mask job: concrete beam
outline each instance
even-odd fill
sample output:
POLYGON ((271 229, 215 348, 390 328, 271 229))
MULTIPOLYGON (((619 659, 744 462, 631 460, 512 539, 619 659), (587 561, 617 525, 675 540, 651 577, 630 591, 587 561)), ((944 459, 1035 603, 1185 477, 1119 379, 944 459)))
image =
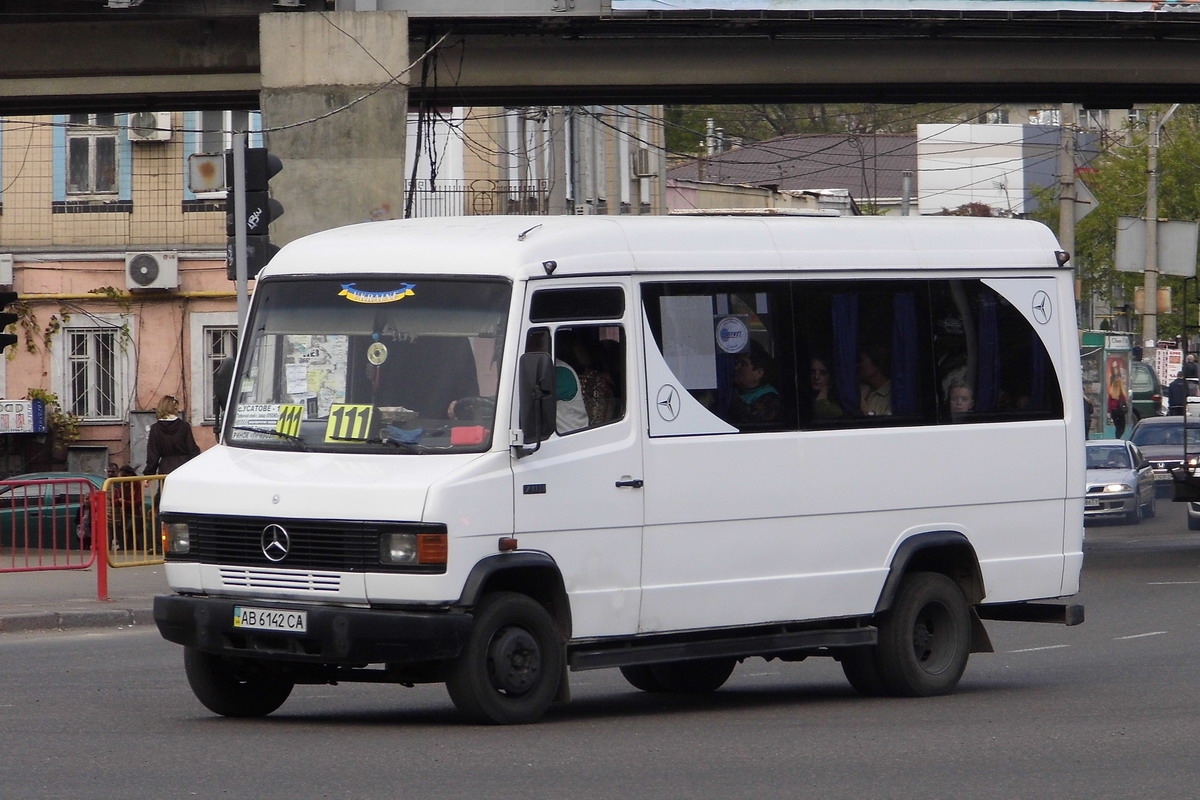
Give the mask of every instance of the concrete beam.
POLYGON ((262 107, 266 146, 283 160, 285 170, 271 181, 272 195, 284 205, 286 214, 271 226, 271 240, 279 245, 305 234, 345 224, 403 216, 408 66, 408 18, 401 12, 334 12, 327 14, 268 14, 261 16, 262 107))

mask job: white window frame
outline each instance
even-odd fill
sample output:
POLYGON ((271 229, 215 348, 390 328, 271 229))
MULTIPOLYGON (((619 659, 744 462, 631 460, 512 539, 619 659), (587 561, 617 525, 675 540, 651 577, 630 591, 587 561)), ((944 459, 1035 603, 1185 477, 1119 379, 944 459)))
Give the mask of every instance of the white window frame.
POLYGON ((110 126, 97 125, 97 114, 78 115, 69 115, 68 119, 75 116, 87 116, 87 125, 82 125, 77 123, 69 125, 66 130, 66 151, 65 155, 66 195, 71 199, 109 198, 119 196, 121 181, 121 163, 120 130, 114 115, 114 123, 110 126), (72 188, 71 181, 73 172, 72 153, 72 144, 77 141, 87 142, 88 166, 88 185, 84 188, 72 188), (111 189, 99 189, 96 185, 99 143, 102 138, 111 140, 113 181, 111 189))
POLYGON ((70 346, 71 334, 81 332, 90 333, 111 332, 114 337, 113 363, 114 407, 112 415, 78 414, 84 423, 112 423, 125 422, 136 388, 136 343, 134 339, 134 316, 129 314, 119 315, 88 314, 76 312, 69 323, 63 326, 56 335, 52 348, 52 388, 60 400, 63 410, 79 414, 77 400, 70 392, 71 386, 70 373, 73 361, 70 346))
POLYGON ((229 328, 238 333, 237 312, 197 312, 190 315, 189 339, 190 343, 191 396, 187 409, 193 425, 215 425, 215 416, 212 406, 212 374, 209 367, 212 356, 208 348, 209 340, 208 333, 214 328, 229 328))

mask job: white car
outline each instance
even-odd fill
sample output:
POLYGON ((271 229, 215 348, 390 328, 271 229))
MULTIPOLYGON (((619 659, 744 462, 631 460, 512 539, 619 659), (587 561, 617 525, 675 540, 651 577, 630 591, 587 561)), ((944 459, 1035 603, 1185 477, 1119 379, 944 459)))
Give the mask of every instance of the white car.
POLYGON ((1119 439, 1091 440, 1086 443, 1087 472, 1086 477, 1087 483, 1084 512, 1085 520, 1100 518, 1123 518, 1131 523, 1139 523, 1142 517, 1154 517, 1156 490, 1154 473, 1150 463, 1132 442, 1119 439))

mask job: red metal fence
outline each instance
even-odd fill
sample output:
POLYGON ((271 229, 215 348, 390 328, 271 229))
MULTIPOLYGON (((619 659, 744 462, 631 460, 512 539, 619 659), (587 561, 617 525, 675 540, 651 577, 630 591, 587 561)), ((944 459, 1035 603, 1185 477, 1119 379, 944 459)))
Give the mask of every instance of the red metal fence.
POLYGON ((100 478, 72 477, 0 481, 0 573, 60 570, 81 570, 96 566, 98 599, 107 600, 107 569, 163 563, 163 553, 158 521, 158 501, 164 475, 111 478, 98 485, 100 478))

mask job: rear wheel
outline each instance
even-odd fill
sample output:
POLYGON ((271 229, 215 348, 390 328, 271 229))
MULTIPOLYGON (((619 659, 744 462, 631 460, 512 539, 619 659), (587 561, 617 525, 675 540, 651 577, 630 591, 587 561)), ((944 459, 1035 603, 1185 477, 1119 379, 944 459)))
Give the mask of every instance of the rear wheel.
POLYGON ((879 638, 875 650, 876 665, 883 686, 889 694, 896 696, 930 696, 950 693, 958 683, 968 660, 971 638, 970 614, 967 602, 957 584, 941 573, 915 572, 905 578, 891 608, 879 617, 879 638))
POLYGON ((558 630, 546 609, 527 595, 509 592, 499 592, 486 596, 477 608, 473 627, 466 646, 453 664, 446 681, 447 689, 454 704, 466 717, 476 722, 510 724, 534 722, 543 715, 557 694, 564 664, 564 648, 558 630))
POLYGON ((232 717, 258 717, 270 714, 284 703, 294 688, 294 682, 283 677, 278 670, 255 660, 228 658, 188 647, 183 651, 186 676, 195 695, 205 707, 217 714, 232 717))
POLYGON ((844 673, 851 686, 860 694, 870 697, 883 696, 887 694, 887 690, 883 682, 876 659, 876 651, 874 647, 858 647, 849 649, 839 658, 844 673))

